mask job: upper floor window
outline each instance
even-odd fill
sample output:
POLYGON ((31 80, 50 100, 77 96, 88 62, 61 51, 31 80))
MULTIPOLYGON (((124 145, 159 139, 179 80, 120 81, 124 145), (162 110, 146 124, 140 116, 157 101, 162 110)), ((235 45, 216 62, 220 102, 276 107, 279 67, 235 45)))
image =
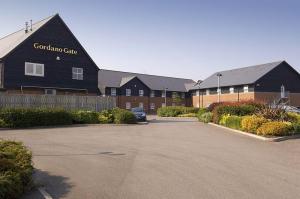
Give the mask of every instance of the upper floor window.
POLYGON ((131 89, 126 89, 126 96, 131 96, 131 89))
POLYGON ((144 90, 139 90, 139 96, 144 96, 144 90))
POLYGON ((155 91, 151 90, 150 95, 150 97, 155 97, 155 91))
POLYGON ((111 88, 111 96, 116 96, 117 94, 116 88, 111 88))
POLYGON ((248 85, 246 85, 243 87, 244 93, 248 93, 249 92, 249 88, 248 85))
POLYGON ((72 79, 79 80, 83 80, 83 68, 80 68, 72 67, 72 79))
POLYGON ((25 75, 32 76, 37 76, 44 77, 44 64, 35 63, 25 62, 25 75))

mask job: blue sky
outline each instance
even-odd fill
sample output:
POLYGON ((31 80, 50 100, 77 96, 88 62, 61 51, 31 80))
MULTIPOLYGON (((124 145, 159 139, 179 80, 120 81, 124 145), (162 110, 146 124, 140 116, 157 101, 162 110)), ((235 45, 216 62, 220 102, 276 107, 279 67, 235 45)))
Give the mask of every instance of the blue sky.
POLYGON ((294 0, 205 0, 118 0, 84 0, 45 0, 41 1, 27 0, 1 0, 0 20, 1 24, 0 38, 23 27, 25 21, 32 19, 36 21, 56 13, 60 15, 100 68, 188 78, 196 80, 205 78, 215 71, 264 63, 281 60, 285 60, 300 72, 300 1, 294 0))

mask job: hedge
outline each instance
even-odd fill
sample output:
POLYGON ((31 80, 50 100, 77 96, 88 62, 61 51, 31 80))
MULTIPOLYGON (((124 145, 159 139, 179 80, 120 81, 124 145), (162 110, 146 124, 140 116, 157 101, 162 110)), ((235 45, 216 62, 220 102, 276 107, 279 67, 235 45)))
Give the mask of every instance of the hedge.
POLYGON ((217 124, 218 124, 220 120, 222 115, 227 115, 227 114, 231 115, 242 116, 250 115, 254 114, 257 110, 258 109, 254 106, 249 104, 243 104, 241 105, 220 105, 216 107, 213 111, 213 122, 217 124))
POLYGON ((103 124, 112 123, 114 122, 114 118, 113 114, 111 110, 105 110, 101 112, 100 111, 98 118, 99 123, 103 124))
POLYGON ((212 118, 213 116, 211 112, 208 112, 198 115, 198 120, 201 122, 208 123, 212 121, 212 118))
POLYGON ((0 119, 4 121, 6 127, 11 127, 15 128, 24 127, 42 126, 59 125, 65 125, 72 124, 72 115, 68 112, 63 110, 55 109, 36 109, 14 108, 10 108, 8 109, 1 109, 0 112, 0 119))
POLYGON ((258 135, 269 136, 284 136, 289 135, 292 130, 292 126, 291 123, 285 122, 275 121, 271 121, 273 122, 268 122, 263 124, 257 129, 257 133, 258 135))
POLYGON ((241 129, 241 125, 242 117, 234 115, 232 115, 226 114, 228 115, 224 115, 221 117, 220 124, 230 128, 236 129, 240 130, 241 129))
POLYGON ((32 186, 32 175, 33 171, 32 160, 32 155, 30 151, 20 142, 8 141, 0 140, 0 199, 14 199, 18 198, 28 189, 32 186))
POLYGON ((112 112, 114 119, 114 123, 119 124, 135 124, 137 122, 136 119, 135 115, 131 112, 127 110, 116 108, 112 110, 112 112))
POLYGON ((85 111, 79 110, 81 111, 73 111, 71 115, 72 115, 72 122, 75 124, 94 124, 99 123, 98 116, 99 118, 99 114, 98 112, 90 111, 85 111))
POLYGON ((250 133, 256 133, 257 129, 263 124, 269 121, 263 117, 255 116, 257 115, 253 115, 251 116, 247 116, 243 117, 241 124, 242 130, 243 130, 250 133))
POLYGON ((197 108, 192 107, 176 106, 167 106, 165 107, 160 107, 157 111, 158 116, 165 117, 177 117, 177 116, 182 114, 197 113, 199 109, 197 108))

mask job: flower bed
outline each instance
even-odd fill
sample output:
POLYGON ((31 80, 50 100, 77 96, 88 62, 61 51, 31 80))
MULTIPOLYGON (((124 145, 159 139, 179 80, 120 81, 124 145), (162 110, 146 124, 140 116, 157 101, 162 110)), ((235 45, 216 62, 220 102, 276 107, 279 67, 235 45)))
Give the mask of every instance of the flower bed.
POLYGON ((211 108, 211 112, 203 113, 198 116, 200 122, 211 122, 234 129, 241 130, 245 132, 254 134, 266 137, 283 136, 287 136, 292 135, 296 133, 300 133, 300 115, 295 113, 289 113, 282 109, 278 108, 272 108, 251 102, 252 103, 224 103, 216 104, 211 108))

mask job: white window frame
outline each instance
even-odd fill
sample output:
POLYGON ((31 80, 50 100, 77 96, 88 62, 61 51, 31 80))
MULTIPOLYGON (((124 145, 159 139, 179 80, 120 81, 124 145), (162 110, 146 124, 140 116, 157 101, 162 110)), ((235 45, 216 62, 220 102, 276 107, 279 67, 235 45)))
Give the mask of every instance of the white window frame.
POLYGON ((139 96, 144 96, 144 90, 139 90, 139 96))
POLYGON ((56 95, 56 89, 45 89, 45 95, 52 95, 56 95), (52 91, 52 93, 50 93, 52 94, 48 93, 48 91, 52 91))
POLYGON ((131 89, 126 89, 126 96, 131 96, 131 89))
POLYGON ((166 91, 162 91, 162 93, 161 97, 164 98, 166 97, 166 91))
POLYGON ((206 89, 206 95, 210 95, 210 90, 208 89, 206 89))
POLYGON ((131 103, 130 102, 126 102, 125 107, 128 111, 129 110, 131 109, 131 103))
POLYGON ((229 89, 229 93, 232 94, 234 93, 234 87, 230 87, 229 89))
POLYGON ((83 80, 83 68, 73 67, 72 68, 72 79, 77 80, 83 80))
POLYGON ((155 109, 155 103, 150 103, 150 109, 153 110, 155 109))
POLYGON ((152 90, 150 92, 150 97, 153 97, 151 98, 155 97, 155 92, 156 91, 152 90))
POLYGON ((248 85, 244 85, 243 90, 244 93, 248 93, 249 92, 249 88, 248 85))
POLYGON ((25 62, 25 75, 29 76, 33 76, 44 77, 44 64, 38 63, 25 62), (28 73, 27 71, 27 67, 29 67, 29 65, 32 65, 33 72, 32 73, 28 73), (42 67, 42 74, 39 74, 35 71, 37 71, 37 67, 40 66, 42 67))
POLYGON ((196 90, 196 96, 200 96, 200 90, 196 90))
POLYGON ((115 88, 111 88, 111 96, 116 96, 117 94, 117 89, 115 88))
POLYGON ((144 109, 144 105, 143 102, 140 102, 139 104, 139 108, 140 108, 144 109))

